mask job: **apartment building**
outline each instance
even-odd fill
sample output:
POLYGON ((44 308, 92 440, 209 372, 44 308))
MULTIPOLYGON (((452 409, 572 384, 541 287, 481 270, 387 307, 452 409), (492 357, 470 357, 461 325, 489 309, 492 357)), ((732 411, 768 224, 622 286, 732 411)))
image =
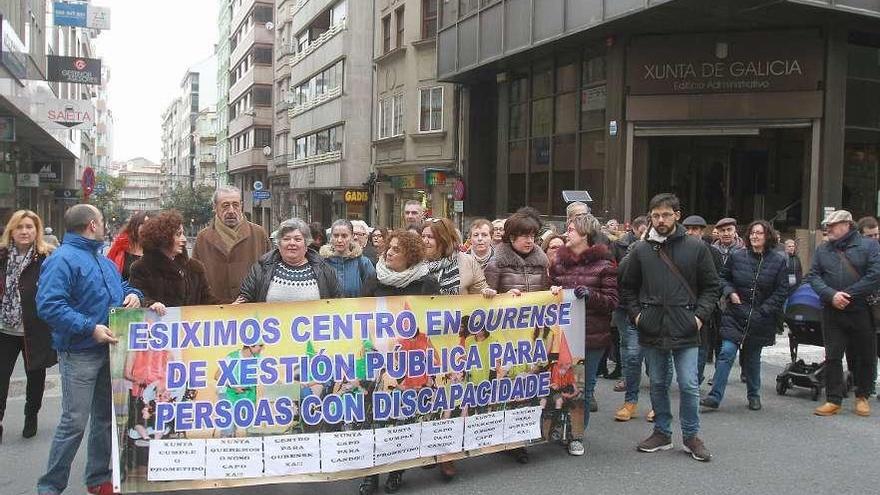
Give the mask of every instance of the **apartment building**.
POLYGON ((438 3, 434 0, 375 0, 375 36, 373 49, 375 54, 374 113, 375 123, 373 137, 375 180, 374 204, 377 209, 376 223, 390 227, 402 224, 402 210, 406 201, 417 200, 424 206, 429 216, 454 218, 456 212, 453 192, 455 183, 460 180, 457 165, 456 100, 458 96, 456 85, 438 82, 436 70, 438 3))

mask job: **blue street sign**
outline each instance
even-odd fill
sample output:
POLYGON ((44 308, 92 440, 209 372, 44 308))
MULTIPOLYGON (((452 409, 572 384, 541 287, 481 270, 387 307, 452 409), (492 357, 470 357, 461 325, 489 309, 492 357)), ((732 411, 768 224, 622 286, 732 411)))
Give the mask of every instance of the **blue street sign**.
POLYGON ((54 4, 54 24, 58 26, 87 27, 87 13, 88 3, 69 3, 56 1, 54 4))
POLYGON ((268 200, 272 197, 270 191, 266 190, 259 190, 257 191, 253 191, 253 199, 256 201, 268 200))
POLYGON ((103 183, 97 183, 95 186, 94 192, 97 194, 103 194, 107 192, 106 185, 103 183))

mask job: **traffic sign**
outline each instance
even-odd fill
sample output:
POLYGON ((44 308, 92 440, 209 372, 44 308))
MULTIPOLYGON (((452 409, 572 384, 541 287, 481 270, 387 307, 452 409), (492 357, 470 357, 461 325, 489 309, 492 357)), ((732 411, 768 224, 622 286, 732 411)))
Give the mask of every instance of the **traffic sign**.
POLYGON ((106 184, 102 183, 98 183, 95 185, 94 192, 97 194, 103 194, 107 192, 107 189, 106 184))
POLYGON ((271 192, 267 190, 255 190, 257 191, 253 191, 253 199, 256 201, 269 200, 271 197, 271 192))

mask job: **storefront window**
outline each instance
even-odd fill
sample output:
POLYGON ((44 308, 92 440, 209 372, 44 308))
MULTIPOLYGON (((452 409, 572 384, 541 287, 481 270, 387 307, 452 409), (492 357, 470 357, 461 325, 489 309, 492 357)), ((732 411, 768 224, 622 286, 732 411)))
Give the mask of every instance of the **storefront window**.
POLYGON ((526 75, 526 68, 511 77, 509 116, 509 153, 508 210, 513 211, 525 205, 533 206, 543 214, 564 215, 565 206, 561 197, 562 189, 587 188, 595 200, 594 206, 601 210, 601 201, 604 195, 605 139, 605 59, 601 49, 586 51, 576 51, 562 54, 552 62, 542 61, 529 69, 530 77, 526 75))
POLYGON ((848 51, 848 65, 845 122, 846 126, 844 156, 843 207, 851 211, 856 218, 867 215, 880 216, 880 205, 877 200, 880 195, 880 175, 878 159, 880 152, 880 47, 850 44, 848 51))

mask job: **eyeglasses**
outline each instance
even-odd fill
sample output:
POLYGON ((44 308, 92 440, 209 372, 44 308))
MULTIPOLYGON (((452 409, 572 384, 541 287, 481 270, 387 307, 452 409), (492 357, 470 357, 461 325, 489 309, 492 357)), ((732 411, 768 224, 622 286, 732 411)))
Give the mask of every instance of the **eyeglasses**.
POLYGON ((653 213, 650 215, 653 220, 658 220, 662 219, 664 220, 668 220, 674 217, 675 216, 675 212, 665 212, 663 213, 653 213))

